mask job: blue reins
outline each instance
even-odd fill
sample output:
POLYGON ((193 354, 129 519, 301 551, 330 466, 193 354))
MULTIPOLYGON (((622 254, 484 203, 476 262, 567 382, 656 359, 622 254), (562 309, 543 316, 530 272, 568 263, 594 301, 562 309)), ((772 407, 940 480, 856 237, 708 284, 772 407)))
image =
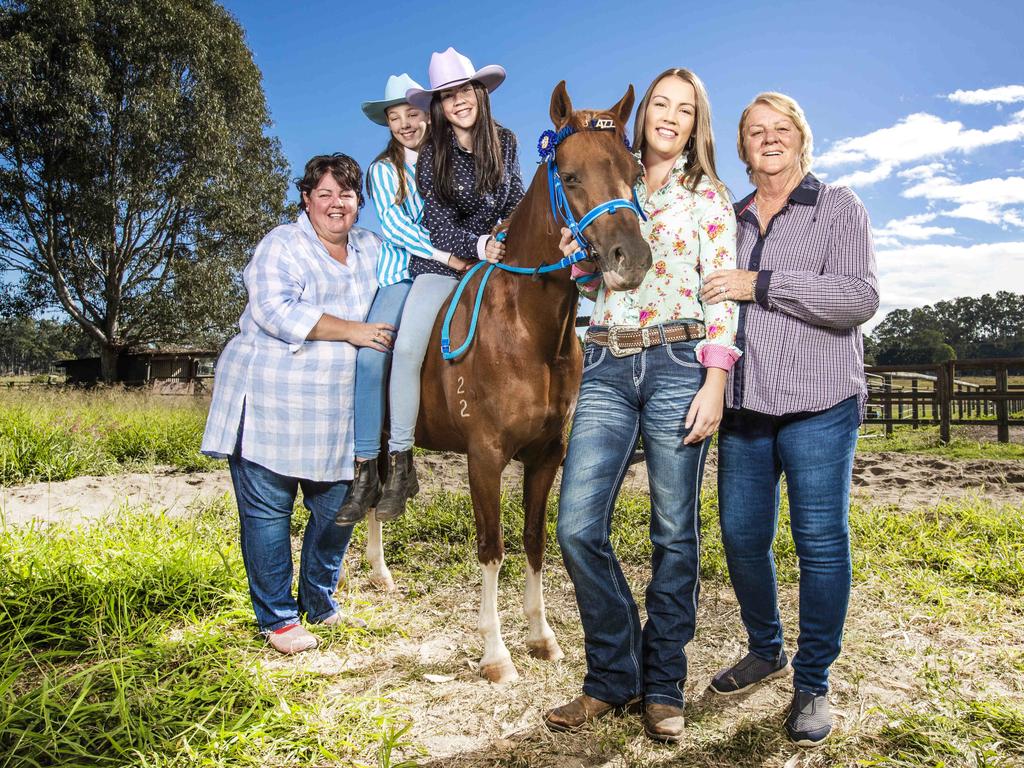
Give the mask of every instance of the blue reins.
MULTIPOLYGON (((557 225, 561 220, 569 228, 580 247, 575 253, 552 264, 543 264, 535 268, 510 266, 500 262, 488 264, 482 261, 470 268, 461 279, 453 295, 441 328, 441 349, 443 360, 455 360, 467 350, 474 338, 485 287, 492 273, 497 269, 512 273, 535 276, 566 268, 589 258, 590 244, 582 232, 603 214, 612 214, 621 209, 629 209, 645 222, 646 218, 633 189, 632 199, 618 198, 598 204, 577 221, 568 202, 556 162, 556 149, 561 142, 578 131, 575 127, 565 126, 558 133, 548 130, 541 135, 538 145, 541 161, 547 163, 549 192, 552 214, 557 225), (466 340, 455 350, 451 349, 450 326, 462 294, 472 277, 486 266, 474 304, 466 340)), ((583 130, 615 130, 614 120, 604 118, 591 120, 583 130)), ((596 278, 593 274, 576 278, 577 282, 587 282, 596 278)), ((502 231, 495 238, 502 243, 507 233, 502 231)))

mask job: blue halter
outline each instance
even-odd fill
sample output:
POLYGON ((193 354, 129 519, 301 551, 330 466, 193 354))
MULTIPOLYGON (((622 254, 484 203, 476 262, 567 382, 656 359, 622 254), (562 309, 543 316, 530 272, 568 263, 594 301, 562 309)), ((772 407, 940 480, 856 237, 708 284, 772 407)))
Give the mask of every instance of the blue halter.
MULTIPOLYGON (((537 146, 542 161, 547 164, 551 208, 555 223, 565 222, 581 249, 553 264, 543 264, 536 268, 525 268, 506 265, 500 262, 491 264, 479 262, 467 271, 456 288, 443 321, 441 332, 441 348, 443 360, 454 360, 466 351, 474 338, 485 287, 492 273, 497 269, 516 274, 533 275, 544 274, 569 267, 589 258, 590 244, 583 234, 584 230, 603 214, 613 214, 620 209, 630 209, 643 221, 648 220, 637 200, 635 187, 631 200, 616 198, 595 206, 577 221, 568 202, 556 162, 556 151, 559 144, 579 130, 574 127, 566 126, 557 132, 546 130, 541 136, 537 146), (451 350, 450 325, 462 294, 472 277, 481 269, 485 269, 474 305, 466 341, 455 350, 451 350)), ((615 130, 615 124, 612 119, 592 119, 583 130, 615 130)), ((596 279, 596 273, 575 278, 580 283, 596 279)), ((495 236, 501 242, 505 241, 506 231, 495 236)), ((624 139, 628 151, 629 141, 624 139)))

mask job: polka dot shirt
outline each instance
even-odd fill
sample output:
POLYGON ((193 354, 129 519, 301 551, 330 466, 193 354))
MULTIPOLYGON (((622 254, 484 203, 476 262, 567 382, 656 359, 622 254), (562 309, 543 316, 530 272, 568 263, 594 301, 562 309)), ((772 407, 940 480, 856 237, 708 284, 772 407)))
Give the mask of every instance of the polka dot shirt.
MULTIPOLYGON (((478 260, 477 242, 482 235, 489 233, 498 222, 508 218, 524 195, 524 188, 518 161, 517 144, 514 134, 508 129, 498 126, 498 131, 503 163, 503 178, 495 191, 482 196, 475 191, 475 171, 473 154, 463 150, 452 132, 450 138, 454 151, 454 206, 445 205, 438 200, 433 190, 433 147, 429 142, 422 148, 417 165, 417 185, 424 201, 422 225, 428 230, 432 246, 441 251, 446 251, 466 260, 478 260)), ((428 273, 456 276, 457 272, 437 261, 413 255, 410 261, 411 276, 428 273)))

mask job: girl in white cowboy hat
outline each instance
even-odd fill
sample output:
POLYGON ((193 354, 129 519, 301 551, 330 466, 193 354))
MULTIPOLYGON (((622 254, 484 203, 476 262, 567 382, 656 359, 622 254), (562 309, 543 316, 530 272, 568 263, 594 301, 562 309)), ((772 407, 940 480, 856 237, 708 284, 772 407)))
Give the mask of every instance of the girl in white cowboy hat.
MULTIPOLYGON (((378 268, 378 290, 366 322, 384 322, 398 330, 406 300, 413 283, 408 264, 412 256, 447 264, 452 254, 434 248, 422 223, 423 201, 415 182, 418 151, 429 131, 427 112, 407 102, 406 91, 421 88, 407 73, 388 77, 383 99, 362 103, 362 110, 370 120, 389 129, 390 137, 387 145, 368 168, 366 180, 367 195, 375 206, 383 237, 378 268)), ((392 353, 366 347, 361 349, 357 358, 355 404, 355 467, 352 488, 336 517, 338 525, 351 525, 361 520, 380 498, 381 490, 376 461, 379 453, 384 410, 385 383, 392 353)))
POLYGON ((423 223, 428 231, 432 247, 452 255, 447 264, 412 253, 409 269, 414 281, 401 318, 402 331, 396 341, 390 390, 392 432, 389 443, 389 474, 375 512, 378 519, 387 520, 404 513, 407 500, 419 490, 412 458, 413 437, 419 409, 420 371, 438 310, 457 285, 459 274, 477 260, 501 261, 505 247, 490 234, 497 223, 508 218, 524 194, 514 134, 492 120, 489 96, 505 79, 505 69, 493 64, 477 70, 470 60, 452 48, 432 54, 429 70, 430 89, 412 87, 405 93, 410 106, 430 111, 431 137, 422 147, 416 177, 417 186, 423 198, 423 223))

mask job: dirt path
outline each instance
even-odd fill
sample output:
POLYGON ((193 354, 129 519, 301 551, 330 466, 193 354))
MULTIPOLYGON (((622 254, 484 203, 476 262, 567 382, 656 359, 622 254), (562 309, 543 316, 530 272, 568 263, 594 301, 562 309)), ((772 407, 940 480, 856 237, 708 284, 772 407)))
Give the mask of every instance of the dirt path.
MULTIPOLYGON (((36 521, 73 523, 100 518, 124 506, 146 505, 182 514, 192 503, 232 492, 228 471, 186 474, 164 468, 148 473, 128 473, 103 477, 85 476, 62 482, 31 484, 0 489, 0 517, 13 525, 36 521)), ((943 500, 967 496, 984 498, 1000 504, 1018 504, 1024 501, 1024 461, 960 460, 917 454, 881 453, 856 456, 852 493, 863 504, 933 505, 943 500)), ((416 458, 424 490, 428 492, 440 489, 468 491, 465 457, 452 454, 430 454, 416 458)), ((623 487, 642 492, 647 490, 646 467, 640 463, 629 470, 623 487)), ((520 487, 522 466, 515 462, 504 472, 503 485, 513 493, 520 487)), ((710 454, 704 480, 713 484, 716 470, 716 455, 710 454)))

